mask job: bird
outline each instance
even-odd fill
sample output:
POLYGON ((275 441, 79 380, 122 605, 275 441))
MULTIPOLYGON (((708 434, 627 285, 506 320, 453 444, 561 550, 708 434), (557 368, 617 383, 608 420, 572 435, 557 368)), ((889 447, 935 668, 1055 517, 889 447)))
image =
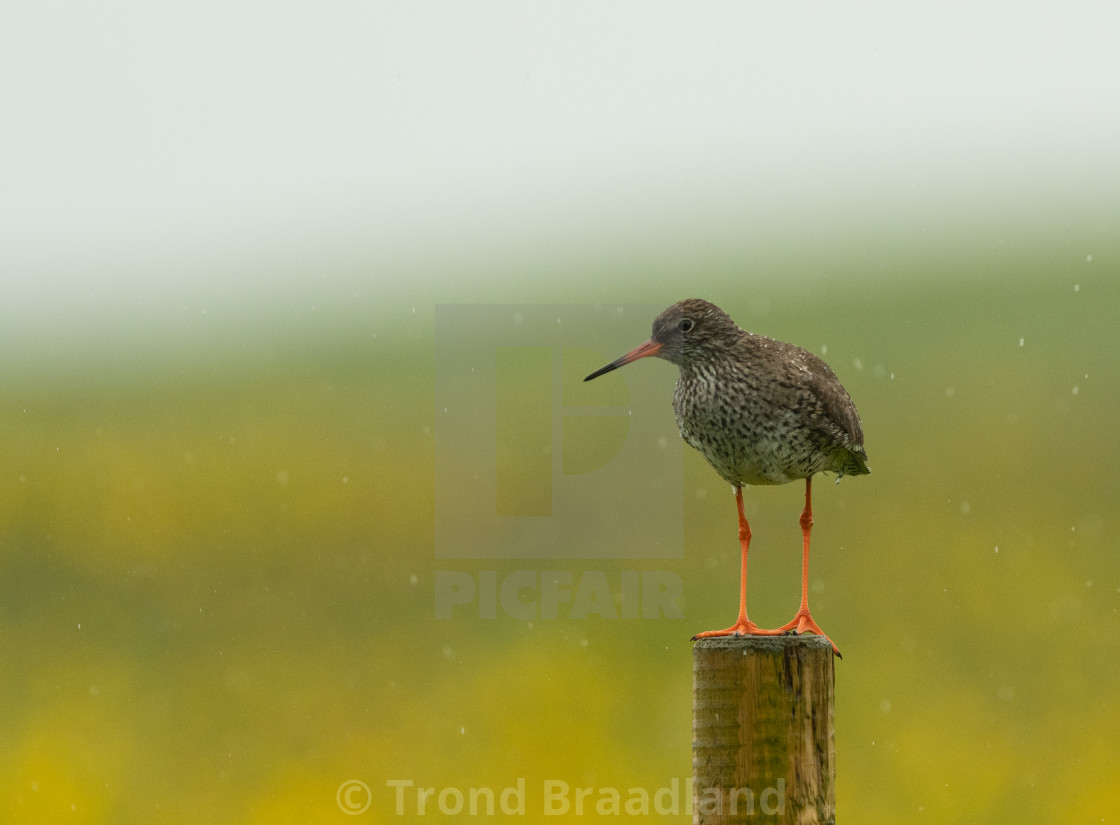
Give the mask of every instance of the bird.
POLYGON ((698 450, 723 480, 731 484, 737 505, 741 554, 739 614, 736 623, 725 629, 697 633, 692 640, 712 637, 814 633, 825 637, 838 657, 839 651, 813 618, 808 604, 808 568, 813 517, 811 500, 813 475, 826 471, 841 477, 869 474, 861 420, 852 399, 828 364, 806 349, 741 329, 726 312, 707 300, 686 298, 665 310, 653 321, 651 339, 585 377, 586 382, 645 357, 659 357, 680 368, 672 399, 679 432, 685 443, 698 450), (778 628, 764 630, 748 618, 746 605, 747 563, 751 532, 744 510, 743 488, 750 485, 780 485, 802 479, 805 483, 805 498, 800 520, 802 543, 801 605, 792 620, 778 628))

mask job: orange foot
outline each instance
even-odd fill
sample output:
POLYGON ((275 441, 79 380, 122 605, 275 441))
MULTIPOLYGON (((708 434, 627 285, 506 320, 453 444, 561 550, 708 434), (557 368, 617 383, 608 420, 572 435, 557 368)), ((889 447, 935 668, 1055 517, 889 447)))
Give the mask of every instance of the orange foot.
POLYGON ((813 619, 808 609, 803 608, 798 611, 793 620, 772 632, 778 633, 801 634, 808 632, 821 636, 832 646, 835 655, 842 660, 842 656, 836 646, 813 619))
POLYGON ((693 641, 704 638, 751 635, 761 635, 765 636, 786 634, 787 628, 775 629, 762 629, 748 619, 740 618, 734 626, 721 630, 707 631, 696 634, 692 637, 693 641))

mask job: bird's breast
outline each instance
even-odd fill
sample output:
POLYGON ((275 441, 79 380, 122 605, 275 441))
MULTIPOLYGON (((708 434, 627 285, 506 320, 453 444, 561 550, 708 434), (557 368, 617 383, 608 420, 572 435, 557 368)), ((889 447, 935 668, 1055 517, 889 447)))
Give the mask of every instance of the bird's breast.
POLYGON ((698 368, 683 372, 674 392, 674 408, 680 433, 686 443, 698 450, 723 478, 733 484, 780 484, 811 475, 823 468, 826 457, 809 439, 809 434, 800 426, 796 411, 753 385, 747 373, 734 371, 720 372, 711 368, 698 368))

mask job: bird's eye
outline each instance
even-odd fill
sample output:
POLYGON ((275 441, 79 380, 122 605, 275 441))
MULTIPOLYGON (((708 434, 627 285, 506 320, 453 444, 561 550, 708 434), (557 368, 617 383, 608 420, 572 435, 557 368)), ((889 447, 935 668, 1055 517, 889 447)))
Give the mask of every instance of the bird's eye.
POLYGON ((679 322, 678 327, 681 332, 686 333, 690 332, 694 326, 694 322, 688 318, 684 318, 679 322))

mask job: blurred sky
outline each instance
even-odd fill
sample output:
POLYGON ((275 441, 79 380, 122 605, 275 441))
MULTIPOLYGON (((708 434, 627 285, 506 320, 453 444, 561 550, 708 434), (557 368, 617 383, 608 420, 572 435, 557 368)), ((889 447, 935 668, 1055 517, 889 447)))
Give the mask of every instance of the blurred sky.
POLYGON ((265 4, 236 0, 147 3, 3 3, 0 43, 0 275, 4 282, 0 321, 30 327, 96 306, 133 309, 242 292, 246 296, 321 277, 349 258, 364 261, 357 276, 393 294, 413 289, 368 264, 382 257, 444 254, 471 262, 555 236, 657 244, 677 233, 700 232, 714 238, 796 222, 826 230, 842 215, 916 232, 938 207, 951 216, 965 198, 973 219, 986 209, 1111 198, 1118 186, 1120 7, 1111 2, 705 3, 346 2, 265 4))

